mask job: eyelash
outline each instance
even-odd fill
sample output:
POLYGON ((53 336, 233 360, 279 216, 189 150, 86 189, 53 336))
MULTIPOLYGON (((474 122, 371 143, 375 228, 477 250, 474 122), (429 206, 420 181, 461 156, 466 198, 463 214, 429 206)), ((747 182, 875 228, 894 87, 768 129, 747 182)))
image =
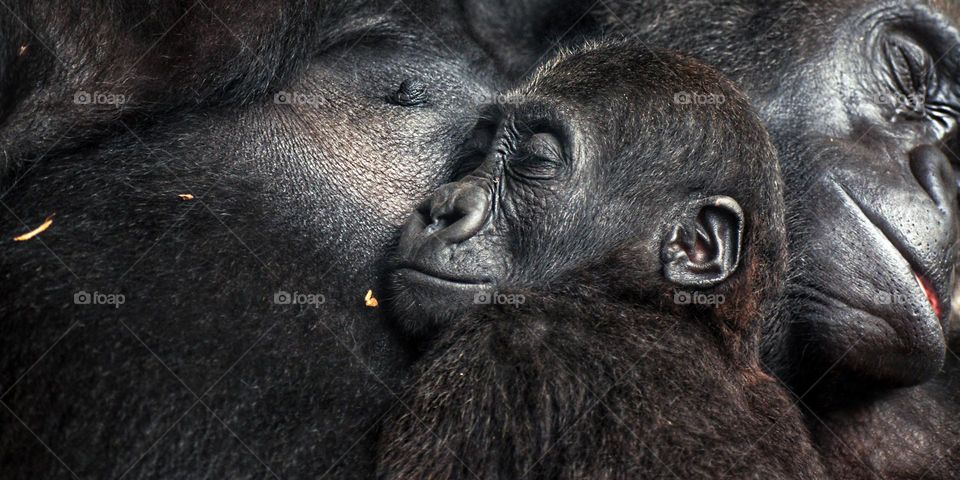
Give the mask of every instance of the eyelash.
MULTIPOLYGON (((932 61, 927 53, 918 45, 911 43, 905 39, 893 37, 887 40, 884 46, 883 54, 892 83, 892 87, 896 93, 888 100, 884 94, 884 100, 892 101, 897 115, 910 120, 927 120, 931 118, 930 104, 931 94, 931 86, 936 85, 933 75, 932 61)), ((940 120, 933 114, 933 120, 940 120)))
POLYGON ((931 82, 931 69, 926 57, 918 64, 917 59, 905 51, 902 47, 898 47, 900 51, 908 70, 907 75, 911 84, 909 93, 926 93, 931 82))
POLYGON ((932 59, 920 46, 908 43, 904 40, 891 40, 887 45, 885 53, 887 63, 894 81, 894 87, 908 101, 898 103, 898 114, 917 121, 928 121, 936 124, 945 132, 953 131, 960 116, 960 105, 955 105, 948 102, 940 101, 942 98, 932 59))
POLYGON ((559 168, 559 164, 552 160, 529 154, 524 154, 516 159, 508 165, 509 171, 513 174, 524 179, 530 179, 535 180, 552 178, 559 168))

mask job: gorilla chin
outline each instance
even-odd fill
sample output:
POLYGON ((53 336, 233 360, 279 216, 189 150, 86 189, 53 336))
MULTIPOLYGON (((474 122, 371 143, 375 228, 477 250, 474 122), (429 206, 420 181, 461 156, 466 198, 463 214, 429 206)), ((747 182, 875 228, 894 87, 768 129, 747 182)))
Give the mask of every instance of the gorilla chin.
POLYGON ((899 277, 897 292, 889 295, 890 301, 877 302, 875 293, 868 289, 850 287, 846 293, 806 287, 791 288, 789 296, 796 307, 796 318, 813 341, 803 355, 809 362, 813 358, 835 359, 833 365, 826 362, 809 364, 801 380, 810 385, 848 371, 858 372, 859 385, 852 385, 849 378, 843 382, 849 387, 882 388, 912 386, 935 376, 943 366, 946 350, 945 313, 939 309, 937 297, 918 274, 905 271, 899 277))
POLYGON ((420 267, 406 266, 395 270, 391 277, 393 292, 391 309, 399 313, 404 331, 416 336, 428 335, 439 326, 448 324, 478 303, 486 303, 485 299, 491 298, 495 290, 495 283, 486 279, 474 279, 430 272, 420 267))
MULTIPOLYGON (((928 312, 918 313, 912 300, 908 305, 896 306, 901 312, 880 312, 868 311, 845 300, 832 298, 825 298, 805 306, 807 311, 797 316, 814 331, 819 330, 824 337, 818 349, 826 352, 826 358, 839 358, 842 366, 838 366, 837 371, 852 370, 863 376, 863 381, 876 387, 907 387, 933 377, 943 366, 946 345, 945 338, 940 322, 926 306, 928 312), (882 376, 869 379, 869 372, 883 372, 882 376)), ((829 364, 811 370, 811 373, 820 378, 831 374, 829 364)))

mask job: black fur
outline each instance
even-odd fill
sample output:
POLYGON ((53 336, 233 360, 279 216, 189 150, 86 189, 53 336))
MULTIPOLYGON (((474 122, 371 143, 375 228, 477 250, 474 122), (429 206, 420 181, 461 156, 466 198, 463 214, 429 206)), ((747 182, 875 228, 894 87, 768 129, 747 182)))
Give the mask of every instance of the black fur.
POLYGON ((960 351, 960 345, 953 345, 953 352, 948 353, 943 371, 931 381, 916 387, 879 392, 869 401, 845 403, 828 411, 808 412, 817 448, 822 454, 833 478, 854 479, 956 479, 960 474, 960 373, 960 360, 954 352, 960 351))
POLYGON ((0 123, 0 372, 0 478, 238 478, 287 477, 370 478, 378 420, 391 408, 410 364, 410 353, 376 309, 363 306, 366 290, 382 295, 378 282, 406 212, 449 174, 444 163, 496 83, 487 55, 464 37, 459 11, 444 2, 332 1, 249 2, 205 0, 201 2, 5 2, 0 8, 0 123), (393 105, 386 98, 410 77, 423 81, 428 102, 416 107, 393 105), (120 307, 74 304, 80 291, 126 295, 120 307), (279 291, 325 295, 320 306, 275 304, 279 291), (128 101, 112 105, 75 103, 80 91, 125 95, 128 101), (55 213, 53 227, 28 242, 11 241, 55 213), (305 102, 278 102, 279 92, 305 95, 305 102))
POLYGON ((585 297, 526 293, 525 305, 496 307, 461 319, 419 364, 415 386, 386 428, 382 448, 381 478, 673 478, 824 478, 799 413, 782 386, 760 368, 757 360, 731 350, 732 332, 715 329, 709 316, 663 314, 657 307, 638 307, 619 296, 597 298, 605 288, 622 286, 623 277, 610 265, 597 269, 611 274, 611 285, 596 284, 596 278, 571 280, 584 286, 585 297))

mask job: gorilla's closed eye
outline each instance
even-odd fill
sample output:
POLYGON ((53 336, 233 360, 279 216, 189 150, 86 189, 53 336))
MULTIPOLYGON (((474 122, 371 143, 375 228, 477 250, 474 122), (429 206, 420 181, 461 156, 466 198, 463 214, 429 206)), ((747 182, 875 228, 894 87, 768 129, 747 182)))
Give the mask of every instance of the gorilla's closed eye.
POLYGON ((883 57, 893 84, 894 94, 890 99, 889 106, 894 108, 898 116, 909 120, 930 122, 938 138, 942 140, 953 134, 960 116, 960 106, 948 87, 951 80, 938 75, 936 65, 928 50, 911 38, 900 34, 892 34, 885 41, 883 47, 883 57))
POLYGON ((925 49, 916 43, 900 35, 891 35, 884 44, 883 55, 899 93, 906 95, 920 94, 926 95, 934 80, 934 71, 933 60, 925 49))
POLYGON ((522 177, 534 179, 547 179, 555 177, 564 164, 563 147, 559 139, 553 133, 542 132, 533 134, 522 146, 520 154, 510 169, 522 177))
POLYGON ((523 149, 525 153, 558 163, 562 162, 563 148, 558 138, 554 135, 550 133, 536 133, 525 142, 523 149))

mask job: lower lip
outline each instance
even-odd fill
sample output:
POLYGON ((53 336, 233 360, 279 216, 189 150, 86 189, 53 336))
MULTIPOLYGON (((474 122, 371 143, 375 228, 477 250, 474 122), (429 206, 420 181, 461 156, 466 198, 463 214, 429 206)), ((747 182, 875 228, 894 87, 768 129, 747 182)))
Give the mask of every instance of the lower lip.
POLYGON ((934 288, 929 281, 918 274, 914 273, 918 283, 925 294, 937 318, 941 318, 942 309, 941 308, 940 303, 934 288))

